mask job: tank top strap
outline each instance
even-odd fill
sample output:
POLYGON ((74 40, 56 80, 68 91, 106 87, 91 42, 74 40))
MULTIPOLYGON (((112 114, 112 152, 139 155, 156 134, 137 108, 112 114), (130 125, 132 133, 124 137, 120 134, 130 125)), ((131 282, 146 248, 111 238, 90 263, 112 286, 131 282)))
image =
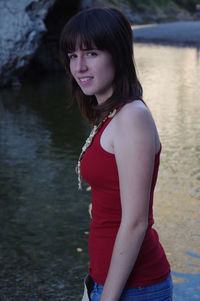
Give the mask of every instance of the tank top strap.
POLYGON ((121 107, 117 109, 116 110, 115 114, 111 117, 108 117, 107 119, 102 125, 97 134, 97 135, 103 132, 103 131, 106 127, 111 121, 120 110, 122 107, 121 107))
POLYGON ((99 130, 98 133, 102 132, 111 121, 112 120, 114 116, 112 117, 107 119, 103 124, 99 130))

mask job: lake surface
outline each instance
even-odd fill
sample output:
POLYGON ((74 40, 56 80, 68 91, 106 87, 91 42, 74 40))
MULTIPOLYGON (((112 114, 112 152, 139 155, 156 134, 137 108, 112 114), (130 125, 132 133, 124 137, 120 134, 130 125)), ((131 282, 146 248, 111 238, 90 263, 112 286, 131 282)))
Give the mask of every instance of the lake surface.
MULTIPOLYGON (((69 97, 67 77, 56 75, 43 78, 39 77, 33 80, 28 80, 19 90, 5 89, 0 91, 0 236, 0 248, 0 299, 8 301, 68 300, 73 301, 79 300, 82 292, 82 280, 87 270, 88 264, 87 243, 90 218, 88 212, 90 196, 86 190, 77 192, 77 180, 74 170, 81 147, 89 131, 88 123, 81 118, 76 106, 67 110, 67 101, 69 97)), ((200 299, 200 149, 200 52, 195 48, 185 48, 137 44, 135 50, 138 73, 144 89, 144 98, 152 112, 158 128, 162 145, 161 163, 154 203, 155 226, 158 231, 173 270, 175 301, 191 301, 200 299)))

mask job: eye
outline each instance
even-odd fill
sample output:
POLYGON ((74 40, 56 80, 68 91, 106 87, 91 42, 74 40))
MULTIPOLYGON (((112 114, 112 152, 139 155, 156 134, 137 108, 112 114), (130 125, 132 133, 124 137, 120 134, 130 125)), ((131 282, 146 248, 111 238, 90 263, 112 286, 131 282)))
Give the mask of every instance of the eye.
POLYGON ((93 57, 97 56, 97 52, 93 50, 87 52, 87 56, 92 57, 93 57))
POLYGON ((77 56, 75 53, 69 53, 67 54, 69 59, 70 60, 75 59, 77 56))

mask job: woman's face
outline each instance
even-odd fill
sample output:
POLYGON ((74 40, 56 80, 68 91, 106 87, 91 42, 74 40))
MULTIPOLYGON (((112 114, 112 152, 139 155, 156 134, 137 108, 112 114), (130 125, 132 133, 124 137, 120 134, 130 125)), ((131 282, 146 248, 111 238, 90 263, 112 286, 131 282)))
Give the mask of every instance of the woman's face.
POLYGON ((101 104, 107 100, 113 93, 113 84, 115 73, 113 61, 111 55, 107 51, 99 50, 94 47, 93 49, 89 49, 77 47, 74 52, 68 54, 70 61, 70 70, 72 75, 80 87, 83 93, 89 96, 95 95, 98 103, 101 104))

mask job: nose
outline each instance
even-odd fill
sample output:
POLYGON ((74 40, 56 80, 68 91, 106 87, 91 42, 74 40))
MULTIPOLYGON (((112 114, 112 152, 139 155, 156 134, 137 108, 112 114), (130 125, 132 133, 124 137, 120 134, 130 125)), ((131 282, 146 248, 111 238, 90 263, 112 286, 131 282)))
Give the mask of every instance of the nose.
POLYGON ((83 72, 87 71, 88 68, 86 62, 85 58, 83 56, 79 56, 77 59, 76 64, 76 72, 83 72))

